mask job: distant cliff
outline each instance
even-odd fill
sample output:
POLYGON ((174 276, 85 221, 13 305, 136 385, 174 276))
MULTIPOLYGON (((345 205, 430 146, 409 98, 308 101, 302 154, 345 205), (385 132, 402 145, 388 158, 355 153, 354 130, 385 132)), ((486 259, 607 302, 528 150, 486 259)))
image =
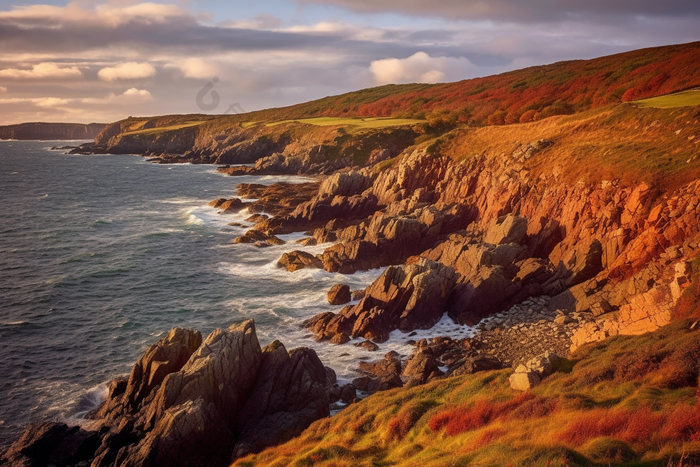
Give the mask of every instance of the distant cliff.
POLYGON ((0 139, 6 140, 10 139, 23 140, 71 140, 94 139, 106 126, 106 124, 93 123, 89 124, 59 123, 25 123, 14 125, 0 126, 0 139))

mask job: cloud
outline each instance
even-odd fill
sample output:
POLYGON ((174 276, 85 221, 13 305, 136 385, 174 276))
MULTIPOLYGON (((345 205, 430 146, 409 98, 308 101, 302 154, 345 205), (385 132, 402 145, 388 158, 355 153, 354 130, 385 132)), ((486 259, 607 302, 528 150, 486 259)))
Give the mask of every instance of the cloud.
POLYGON ((438 17, 478 21, 483 20, 514 22, 539 22, 581 19, 592 16, 671 16, 700 15, 700 3, 696 0, 670 0, 662 2, 655 0, 569 0, 560 2, 548 0, 439 0, 403 0, 399 2, 392 0, 298 0, 303 4, 317 4, 337 6, 361 13, 396 13, 408 15, 438 17))
POLYGON ((1 93, 5 93, 7 92, 7 88, 3 86, 0 86, 0 91, 1 93))
POLYGON ((76 66, 60 68, 56 63, 46 62, 33 65, 31 69, 27 70, 15 68, 9 68, 0 70, 0 77, 12 79, 65 79, 82 77, 82 73, 76 66))
POLYGON ((125 6, 106 4, 96 5, 94 9, 82 8, 78 2, 70 2, 65 7, 46 5, 37 5, 15 6, 12 10, 0 12, 0 19, 13 20, 37 25, 55 23, 72 23, 89 24, 104 27, 115 28, 132 22, 149 25, 166 23, 178 19, 193 20, 192 16, 184 9, 176 5, 160 4, 148 2, 125 6))
POLYGON ((142 90, 135 88, 130 88, 123 93, 118 95, 114 93, 109 93, 108 97, 100 98, 84 98, 80 100, 81 103, 88 104, 102 104, 125 103, 131 103, 152 101, 154 96, 147 90, 142 90))
POLYGON ((472 65, 466 58, 440 57, 432 57, 424 52, 418 52, 406 59, 390 58, 373 61, 369 68, 376 84, 381 85, 385 84, 420 83, 434 83, 447 81, 449 73, 451 79, 464 79, 472 65))
POLYGON ((101 69, 98 73, 99 78, 105 81, 127 80, 134 79, 140 79, 153 77, 156 73, 156 69, 148 62, 143 63, 129 62, 121 63, 113 67, 108 67, 101 69))
POLYGON ((177 65, 173 65, 181 70, 185 77, 189 78, 204 79, 211 79, 219 73, 219 68, 210 62, 204 60, 204 59, 196 57, 191 57, 182 61, 177 65))
POLYGON ((7 99, 0 98, 0 104, 32 104, 38 107, 45 108, 53 108, 63 106, 68 104, 70 100, 61 98, 53 97, 44 97, 40 98, 5 98, 7 99))

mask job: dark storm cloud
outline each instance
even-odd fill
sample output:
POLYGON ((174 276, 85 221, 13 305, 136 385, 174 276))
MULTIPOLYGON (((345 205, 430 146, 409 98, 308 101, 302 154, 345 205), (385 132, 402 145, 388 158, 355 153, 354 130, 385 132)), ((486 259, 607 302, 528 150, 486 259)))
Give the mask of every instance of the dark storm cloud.
POLYGON ((700 2, 696 0, 512 0, 403 0, 399 2, 392 0, 299 0, 303 4, 321 4, 338 6, 362 13, 373 13, 386 12, 467 20, 487 20, 511 22, 541 22, 582 19, 594 16, 673 16, 700 15, 700 2))

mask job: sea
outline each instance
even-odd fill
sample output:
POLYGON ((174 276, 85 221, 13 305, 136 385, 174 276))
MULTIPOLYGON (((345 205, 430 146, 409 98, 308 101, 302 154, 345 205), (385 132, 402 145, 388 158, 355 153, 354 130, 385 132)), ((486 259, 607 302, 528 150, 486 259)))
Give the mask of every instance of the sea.
MULTIPOLYGON (((339 311, 327 303, 327 291, 338 282, 360 290, 380 276, 380 269, 345 275, 307 269, 291 273, 276 266, 281 254, 294 248, 317 254, 330 245, 307 247, 295 243, 265 248, 231 242, 253 225, 244 220, 252 213, 222 214, 207 205, 212 199, 235 197, 237 183, 301 183, 310 179, 297 176, 250 176, 232 177, 217 173, 213 165, 158 165, 135 155, 67 155, 50 147, 81 142, 0 141, 0 449, 15 441, 25 424, 46 421, 80 422, 82 416, 105 399, 109 380, 126 375, 145 349, 176 327, 199 329, 205 338, 209 332, 248 319, 254 318, 261 346, 280 339, 288 349, 301 346, 314 348, 323 362, 335 370, 341 382, 352 380, 359 360, 375 360, 391 349, 406 357, 412 351, 411 341, 436 335, 469 336, 472 330, 444 318, 434 329, 410 335, 395 331, 379 351, 371 353, 350 343, 342 346, 315 342, 312 335, 301 326, 304 320, 324 311, 339 311)), ((280 236, 290 243, 303 237, 302 233, 280 236)))

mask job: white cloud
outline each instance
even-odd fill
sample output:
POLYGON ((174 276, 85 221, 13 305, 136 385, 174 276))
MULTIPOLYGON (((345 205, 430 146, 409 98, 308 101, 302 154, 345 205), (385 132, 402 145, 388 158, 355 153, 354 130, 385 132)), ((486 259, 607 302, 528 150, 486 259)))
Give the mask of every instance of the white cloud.
POLYGON ((5 93, 7 92, 7 88, 3 86, 0 86, 0 92, 5 93))
POLYGON ((15 68, 9 68, 0 70, 0 77, 14 79, 45 79, 49 78, 58 79, 65 79, 82 77, 82 73, 76 66, 60 68, 57 64, 50 62, 46 62, 33 65, 31 69, 27 70, 15 68))
POLYGON ((127 79, 140 79, 152 77, 156 74, 156 69, 147 62, 142 63, 132 62, 127 62, 125 63, 121 63, 113 67, 108 67, 101 69, 98 73, 99 78, 106 81, 113 81, 127 79))
POLYGON ((176 66, 183 72, 184 76, 188 78, 205 79, 211 79, 219 73, 219 68, 213 64, 197 57, 191 57, 193 58, 188 58, 182 61, 176 66))
POLYGON ((38 107, 47 108, 54 108, 69 104, 69 100, 67 99, 52 97, 44 97, 42 98, 12 98, 0 99, 0 104, 32 104, 38 107))
POLYGON ((123 96, 130 98, 135 98, 141 100, 153 100, 151 93, 147 90, 140 90, 136 88, 131 88, 123 93, 123 96))
POLYGON ((161 24, 173 19, 182 18, 191 18, 190 14, 184 9, 175 5, 159 4, 148 2, 125 6, 119 6, 107 4, 98 5, 93 9, 82 8, 77 2, 69 2, 65 7, 45 5, 14 6, 12 10, 0 12, 0 19, 32 21, 43 21, 90 24, 115 28, 132 21, 136 21, 147 24, 161 24))
POLYGON ((114 93, 109 93, 109 95, 103 98, 83 98, 80 102, 87 104, 110 104, 122 102, 128 102, 132 103, 149 101, 153 100, 152 94, 147 90, 142 90, 135 88, 130 88, 123 93, 118 95, 114 93))
POLYGON ((379 85, 388 84, 396 84, 417 82, 424 83, 434 83, 467 78, 467 74, 472 67, 470 62, 466 58, 442 57, 432 57, 424 52, 418 52, 406 59, 390 58, 373 61, 369 68, 374 78, 375 83, 379 85))

